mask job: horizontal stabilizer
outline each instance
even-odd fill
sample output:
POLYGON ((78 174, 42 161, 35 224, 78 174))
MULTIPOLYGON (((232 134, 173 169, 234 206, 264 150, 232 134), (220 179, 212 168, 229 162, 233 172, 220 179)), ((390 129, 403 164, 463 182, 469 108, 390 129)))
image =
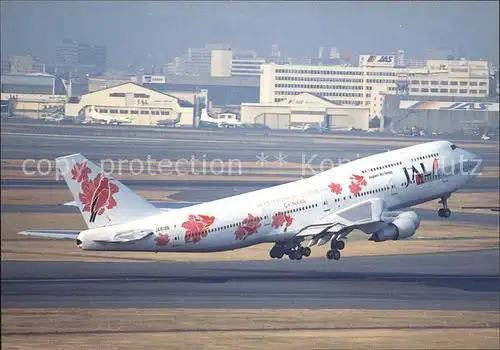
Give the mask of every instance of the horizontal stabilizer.
POLYGON ((18 233, 22 235, 41 237, 61 239, 68 239, 72 240, 76 239, 78 235, 80 232, 80 230, 55 230, 46 229, 42 230, 28 230, 20 232, 18 233))
POLYGON ((100 243, 130 243, 138 241, 143 239, 153 234, 153 230, 128 230, 126 231, 119 232, 110 237, 107 237, 103 239, 94 239, 95 242, 100 243))

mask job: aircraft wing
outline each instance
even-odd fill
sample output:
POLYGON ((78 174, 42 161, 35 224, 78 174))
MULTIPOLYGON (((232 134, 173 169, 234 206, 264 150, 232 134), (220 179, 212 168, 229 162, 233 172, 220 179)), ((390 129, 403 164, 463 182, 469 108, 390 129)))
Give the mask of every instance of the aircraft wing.
POLYGON ((326 234, 332 234, 342 231, 351 231, 355 228, 361 228, 364 226, 377 224, 383 220, 382 216, 386 209, 386 205, 384 201, 378 198, 374 198, 353 205, 326 216, 319 220, 300 229, 297 235, 299 237, 308 237, 312 236, 314 238, 326 234))
POLYGON ((20 232, 18 233, 22 235, 33 236, 51 238, 62 239, 66 239, 75 240, 81 230, 64 230, 46 229, 43 229, 39 230, 28 230, 20 232))

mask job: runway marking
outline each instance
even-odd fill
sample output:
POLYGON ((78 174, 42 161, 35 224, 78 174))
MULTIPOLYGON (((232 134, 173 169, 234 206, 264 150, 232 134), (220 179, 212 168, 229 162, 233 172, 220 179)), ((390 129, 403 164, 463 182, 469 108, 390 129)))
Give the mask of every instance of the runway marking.
POLYGON ((64 335, 85 335, 89 334, 98 335, 141 333, 197 333, 201 332, 205 333, 218 332, 267 332, 314 331, 361 331, 394 331, 399 330, 410 331, 435 330, 459 330, 482 329, 499 329, 500 323, 493 325, 481 325, 459 326, 449 326, 445 325, 427 326, 416 325, 404 326, 397 326, 391 327, 387 326, 361 327, 302 327, 248 328, 194 328, 188 329, 184 328, 164 329, 132 329, 126 330, 122 329, 118 330, 60 331, 30 332, 2 332, 2 336, 11 336, 64 335))
MULTIPOLYGON (((373 280, 371 281, 389 280, 392 282, 412 282, 419 283, 423 282, 414 278, 429 280, 450 280, 463 279, 486 280, 486 281, 498 279, 500 283, 499 277, 495 275, 447 275, 413 274, 387 273, 382 274, 325 272, 308 274, 302 278, 292 271, 279 271, 271 270, 268 276, 262 275, 255 271, 241 271, 246 272, 255 273, 252 275, 240 276, 208 275, 204 277, 196 276, 178 276, 174 275, 141 277, 131 276, 101 277, 86 277, 50 278, 2 279, 1 283, 8 284, 23 283, 59 283, 82 282, 153 282, 170 281, 174 280, 182 282, 202 283, 208 281, 220 280, 226 282, 245 279, 254 280, 266 280, 270 279, 281 280, 284 278, 306 280, 318 280, 318 278, 328 281, 351 281, 354 279, 373 280), (274 275, 281 272, 279 276, 274 275)), ((204 271, 218 272, 219 270, 208 269, 204 271)))
MULTIPOLYGON (((73 140, 78 139, 78 141, 85 139, 95 141, 102 141, 106 142, 115 140, 116 141, 140 141, 154 143, 173 142, 171 141, 180 142, 192 142, 192 139, 182 138, 171 138, 173 137, 163 138, 137 137, 100 136, 88 135, 80 135, 76 134, 70 135, 46 134, 18 133, 3 132, 1 135, 20 137, 26 137, 47 139, 66 140, 73 140)), ((236 138, 233 140, 226 140, 207 138, 209 137, 197 139, 203 143, 226 144, 241 144, 241 140, 236 138)), ((279 142, 271 142, 268 141, 264 142, 258 142, 259 145, 278 146, 279 142)))

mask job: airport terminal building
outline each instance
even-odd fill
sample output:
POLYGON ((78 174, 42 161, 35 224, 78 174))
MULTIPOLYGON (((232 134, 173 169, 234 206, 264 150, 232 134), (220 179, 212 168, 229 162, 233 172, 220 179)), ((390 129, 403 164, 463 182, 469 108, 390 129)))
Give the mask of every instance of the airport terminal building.
POLYGON ((487 61, 457 61, 435 60, 428 61, 425 68, 407 68, 395 65, 396 55, 360 55, 358 66, 322 66, 286 65, 268 64, 262 65, 262 72, 260 82, 260 103, 268 104, 285 100, 292 96, 307 92, 327 98, 342 105, 370 107, 370 117, 382 117, 384 95, 399 93, 404 87, 406 95, 424 100, 462 100, 474 102, 480 102, 487 98, 489 93, 489 67, 487 61))

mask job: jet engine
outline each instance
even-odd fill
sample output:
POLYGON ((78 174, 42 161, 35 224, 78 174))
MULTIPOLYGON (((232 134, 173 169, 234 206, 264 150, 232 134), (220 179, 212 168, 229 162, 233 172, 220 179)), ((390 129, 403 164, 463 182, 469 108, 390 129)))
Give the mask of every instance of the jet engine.
POLYGON ((405 239, 413 236, 420 224, 420 219, 416 213, 411 211, 400 213, 392 222, 388 223, 386 227, 379 230, 372 234, 372 235, 369 239, 370 241, 381 242, 389 240, 396 240, 405 239))

